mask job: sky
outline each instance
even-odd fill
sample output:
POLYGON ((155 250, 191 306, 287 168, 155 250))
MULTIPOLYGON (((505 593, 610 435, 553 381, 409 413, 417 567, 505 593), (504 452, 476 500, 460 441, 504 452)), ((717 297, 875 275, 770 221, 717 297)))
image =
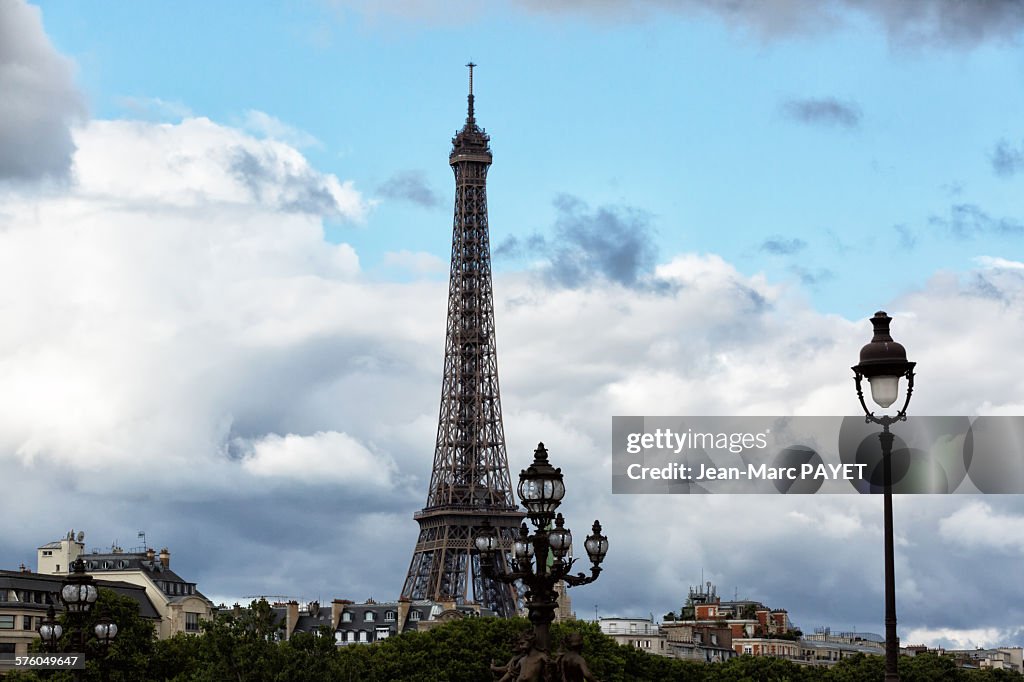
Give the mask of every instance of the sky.
MULTIPOLYGON (((491 134, 494 159, 488 183, 499 365, 510 466, 514 478, 543 440, 566 476, 565 516, 578 534, 600 517, 612 545, 600 581, 570 591, 578 615, 659 616, 679 608, 702 574, 721 591, 785 609, 800 627, 883 631, 881 499, 851 496, 611 496, 611 416, 629 414, 843 415, 858 411, 849 370, 879 308, 894 316, 893 333, 919 364, 913 414, 1020 414, 1024 406, 1024 217, 1019 199, 1024 179, 1024 3, 855 0, 710 3, 703 0, 449 2, 308 0, 244 8, 238 3, 154 5, 0 2, 0 466, 0 566, 35 565, 35 548, 76 528, 90 547, 132 546, 141 530, 152 545, 171 547, 173 567, 217 602, 264 594, 310 599, 397 598, 411 556, 432 462, 443 350, 453 185, 446 154, 465 117, 468 60, 475 61, 476 119, 491 134)), ((1024 500, 995 496, 899 496, 895 505, 897 603, 902 643, 959 646, 1024 644, 1024 587, 1016 577, 1024 551, 1024 500)))

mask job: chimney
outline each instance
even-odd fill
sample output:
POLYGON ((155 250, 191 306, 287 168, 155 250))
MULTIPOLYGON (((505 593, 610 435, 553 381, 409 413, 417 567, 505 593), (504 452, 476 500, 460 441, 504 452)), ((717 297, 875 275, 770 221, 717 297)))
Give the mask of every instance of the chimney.
POLYGON ((169 568, 169 562, 170 554, 168 548, 165 547, 160 550, 159 556, 160 564, 165 568, 169 568))
POLYGON ((334 599, 331 606, 331 626, 332 630, 337 630, 345 604, 348 603, 346 600, 334 599))
POLYGON ((292 600, 286 603, 286 624, 285 639, 289 640, 296 627, 299 612, 298 601, 292 600))
POLYGON ((400 597, 398 601, 397 614, 397 631, 399 634, 405 631, 411 603, 410 599, 406 597, 400 597))
POLYGON ((236 619, 241 615, 242 609, 239 603, 235 601, 232 608, 232 614, 236 619))
POLYGON ((23 563, 21 563, 19 567, 19 571, 23 573, 29 573, 30 569, 23 563))
POLYGON ((153 548, 147 547, 145 552, 146 560, 151 563, 155 560, 155 549, 153 548))

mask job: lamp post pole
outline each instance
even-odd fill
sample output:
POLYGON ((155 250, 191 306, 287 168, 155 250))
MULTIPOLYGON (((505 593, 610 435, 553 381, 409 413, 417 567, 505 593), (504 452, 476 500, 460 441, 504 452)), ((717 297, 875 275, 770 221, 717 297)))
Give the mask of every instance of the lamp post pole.
POLYGON ((857 396, 865 414, 865 422, 882 425, 882 430, 879 434, 883 469, 883 522, 885 562, 885 621, 886 653, 885 682, 899 682, 898 665, 899 646, 895 597, 894 541, 892 497, 892 449, 894 437, 890 430, 891 424, 906 420, 906 413, 913 391, 915 362, 908 362, 905 348, 892 339, 889 328, 891 318, 882 310, 873 316, 874 337, 860 350, 860 362, 853 367, 857 396), (903 405, 895 415, 875 415, 864 399, 862 381, 865 377, 869 381, 872 399, 883 410, 897 401, 900 378, 907 378, 906 396, 903 405))
POLYGON ((494 529, 486 520, 473 541, 480 557, 482 571, 485 576, 504 583, 520 581, 526 589, 525 601, 534 632, 534 648, 547 654, 550 646, 550 625, 554 619, 557 606, 556 584, 561 580, 569 587, 591 583, 597 579, 602 569, 600 565, 608 551, 608 538, 602 534, 599 520, 594 522, 591 533, 583 543, 591 562, 590 575, 580 572, 574 575, 570 573, 576 560, 567 557, 572 541, 571 531, 565 527, 564 517, 556 511, 566 491, 560 469, 550 466, 547 449, 540 443, 535 451, 533 463, 520 473, 518 492, 535 532, 531 534, 525 522, 521 525, 519 537, 513 543, 513 571, 498 572, 495 557, 500 545, 494 529))
MULTIPOLYGON (((63 581, 59 595, 67 616, 69 641, 67 652, 83 654, 90 635, 87 625, 88 616, 98 597, 98 592, 92 577, 86 573, 84 561, 79 557, 71 564, 69 576, 63 581)), ((61 651, 60 641, 65 632, 63 626, 57 623, 52 603, 38 630, 45 649, 51 652, 61 651)), ((95 636, 104 646, 104 653, 118 631, 117 625, 108 618, 103 618, 95 625, 94 632, 95 636)), ((73 669, 74 680, 81 680, 82 674, 81 669, 73 669)))

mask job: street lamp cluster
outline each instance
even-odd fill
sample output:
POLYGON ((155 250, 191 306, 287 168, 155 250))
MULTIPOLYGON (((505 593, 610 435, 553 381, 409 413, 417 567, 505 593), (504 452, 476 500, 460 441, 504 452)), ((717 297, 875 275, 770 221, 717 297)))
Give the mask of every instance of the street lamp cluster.
POLYGON ((882 453, 883 471, 885 580, 886 682, 899 682, 898 663, 899 645, 895 604, 894 554, 892 496, 892 448, 894 437, 890 430, 891 424, 906 420, 906 413, 913 391, 915 362, 908 362, 905 348, 893 340, 889 330, 891 319, 884 311, 878 311, 872 319, 874 334, 872 340, 861 349, 859 363, 853 367, 857 396, 865 414, 865 421, 883 426, 879 436, 882 453), (866 405, 862 385, 864 377, 868 380, 873 401, 882 409, 889 408, 899 398, 899 380, 906 377, 907 383, 904 403, 894 415, 877 415, 866 405))
MULTIPOLYGON (((561 579, 569 587, 595 582, 601 571, 601 564, 608 550, 608 540, 601 532, 600 523, 595 520, 592 533, 583 543, 592 564, 589 576, 583 573, 569 574, 576 559, 566 559, 572 543, 572 532, 566 528, 562 514, 556 512, 566 491, 561 470, 550 465, 546 448, 541 442, 536 449, 533 463, 520 473, 518 492, 534 530, 532 534, 524 522, 512 544, 512 571, 498 571, 496 557, 503 547, 494 527, 485 521, 474 540, 485 576, 504 583, 521 581, 526 590, 525 601, 534 630, 534 649, 547 653, 550 643, 550 628, 557 606, 556 584, 561 579)), ((867 422, 880 425, 883 430, 879 433, 883 466, 885 580, 886 682, 899 682, 897 667, 899 647, 896 626, 892 497, 892 446, 895 439, 889 428, 893 423, 904 421, 914 387, 914 362, 908 361, 905 348, 893 340, 889 330, 891 319, 883 310, 872 317, 873 339, 861 349, 859 363, 853 367, 856 392, 867 422), (865 401, 863 380, 868 380, 872 401, 883 411, 898 401, 901 379, 906 379, 905 398, 895 414, 876 414, 865 401)))
MULTIPOLYGON (((70 628, 68 642, 64 648, 65 652, 75 652, 82 653, 90 636, 86 622, 87 618, 98 598, 98 591, 91 576, 86 573, 84 561, 80 557, 72 563, 69 575, 63 582, 59 596, 67 615, 70 628)), ((65 633, 62 625, 57 621, 54 608, 51 604, 43 621, 38 629, 44 647, 48 652, 55 653, 61 649, 60 641, 65 633)), ((91 633, 102 646, 105 651, 118 633, 118 625, 105 616, 96 621, 91 633)), ((75 670, 76 680, 81 670, 75 670)))
POLYGON ((518 536, 512 543, 512 571, 499 571, 496 567, 496 554, 502 550, 495 528, 485 521, 473 542, 480 556, 482 572, 486 577, 505 583, 521 582, 525 588, 525 602, 535 635, 534 646, 541 651, 547 652, 550 644, 550 626, 557 608, 556 584, 561 580, 569 587, 587 584, 596 580, 602 570, 600 565, 608 551, 608 538, 602 534, 599 520, 594 522, 591 535, 585 538, 584 547, 591 562, 590 575, 580 572, 574 575, 570 573, 576 560, 568 557, 572 542, 572 533, 565 525, 564 516, 556 512, 566 492, 561 470, 550 465, 546 448, 541 442, 535 450, 533 463, 520 473, 518 492, 535 532, 531 534, 526 523, 522 524, 518 536))

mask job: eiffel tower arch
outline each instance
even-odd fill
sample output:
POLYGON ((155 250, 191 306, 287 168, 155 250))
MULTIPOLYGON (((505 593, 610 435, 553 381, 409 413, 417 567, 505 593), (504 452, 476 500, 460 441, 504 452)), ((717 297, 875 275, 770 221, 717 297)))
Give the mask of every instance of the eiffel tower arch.
POLYGON ((401 595, 406 598, 481 604, 503 617, 516 614, 519 598, 513 587, 483 577, 472 541, 484 520, 497 528, 505 551, 499 554, 499 569, 506 569, 512 542, 525 516, 515 502, 509 471, 503 428, 498 376, 486 190, 486 176, 492 160, 488 134, 476 124, 474 109, 473 63, 469 64, 468 114, 464 126, 454 135, 449 161, 455 175, 455 197, 447 325, 439 418, 430 486, 425 507, 413 516, 421 528, 401 595))

